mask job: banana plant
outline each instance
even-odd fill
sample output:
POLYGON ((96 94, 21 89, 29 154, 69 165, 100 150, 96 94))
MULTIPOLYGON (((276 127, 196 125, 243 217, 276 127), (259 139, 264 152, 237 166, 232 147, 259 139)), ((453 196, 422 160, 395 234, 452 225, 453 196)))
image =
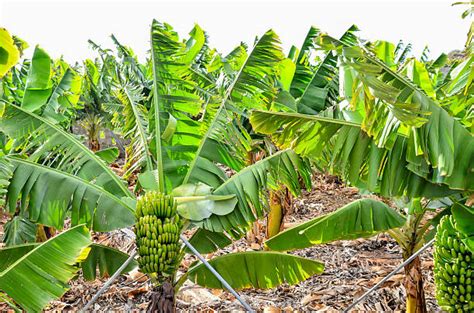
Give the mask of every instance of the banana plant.
MULTIPOLYGON (((41 47, 36 47, 31 62, 26 61, 18 68, 14 68, 2 82, 4 92, 1 101, 7 101, 23 107, 27 110, 32 111, 62 128, 68 128, 75 113, 78 108, 79 91, 81 83, 80 78, 76 71, 62 60, 52 61, 48 54, 41 47)), ((5 242, 14 243, 20 237, 28 241, 34 241, 36 229, 40 232, 44 231, 42 226, 37 227, 21 216, 16 216, 6 224, 5 242)), ((9 138, 2 133, 1 155, 13 153, 16 149, 20 149, 28 143, 18 138, 9 138)))
MULTIPOLYGON (((168 26, 154 23, 151 36, 152 48, 152 60, 154 77, 153 100, 149 113, 141 116, 151 116, 151 120, 133 123, 140 147, 147 147, 151 153, 141 149, 144 171, 138 178, 139 184, 145 188, 157 190, 161 193, 175 196, 178 202, 177 212, 191 223, 207 231, 206 236, 199 232, 196 238, 212 238, 215 232, 224 232, 233 237, 241 236, 250 223, 263 216, 265 195, 261 191, 270 180, 274 182, 279 181, 288 186, 294 192, 299 192, 298 171, 307 175, 303 163, 289 150, 281 151, 250 166, 243 167, 244 148, 248 145, 228 111, 227 107, 234 103, 250 101, 255 98, 265 99, 267 90, 263 82, 266 75, 271 72, 274 60, 262 57, 275 52, 275 35, 269 31, 257 41, 254 48, 246 57, 240 70, 226 86, 222 97, 207 98, 206 110, 200 123, 192 116, 198 113, 203 102, 199 96, 202 90, 194 88, 195 81, 186 81, 184 77, 190 77, 188 63, 183 61, 187 59, 187 53, 195 51, 175 40, 176 35, 168 26), (216 161, 239 172, 227 179, 222 169, 216 166, 216 161), (142 140, 147 137, 145 132, 146 126, 154 132, 150 146, 142 140), (180 203, 180 196, 183 200, 188 197, 195 197, 203 201, 180 203), (188 149, 178 148, 185 142, 188 149), (201 134, 199 140, 195 140, 197 134, 201 134), (179 160, 180 164, 173 166, 167 164, 175 164, 179 160), (173 90, 168 87, 172 81, 173 90), (214 204, 208 201, 212 199, 216 200, 214 204), (173 140, 179 132, 178 140, 173 140), (262 79, 258 80, 258 75, 262 75, 262 79), (218 153, 213 154, 210 149, 218 153)), ((146 254, 141 256, 146 264, 150 264, 150 257, 146 254)), ((128 97, 128 104, 133 106, 133 97, 128 97)), ((174 283, 168 279, 160 284, 174 283)), ((140 119, 140 115, 134 114, 134 120, 140 119)), ((155 307, 156 303, 151 303, 151 308, 155 307)), ((130 95, 130 89, 124 93, 130 95)), ((147 107, 142 107, 142 113, 147 107)), ((144 246, 150 248, 149 243, 144 246)), ((233 260, 230 256, 226 260, 233 260)))
MULTIPOLYGON (((293 46, 286 60, 282 59, 279 65, 280 69, 277 79, 277 84, 279 91, 272 106, 283 111, 293 111, 310 114, 316 114, 335 104, 338 96, 339 84, 337 64, 337 55, 329 53, 321 60, 315 64, 313 60, 317 47, 314 40, 320 33, 319 29, 311 26, 299 50, 293 46)), ((269 192, 269 206, 270 210, 267 218, 266 229, 267 238, 274 236, 282 230, 285 215, 291 211, 292 203, 291 193, 283 187, 278 190, 269 192)), ((358 29, 353 25, 341 36, 340 41, 350 45, 356 41, 355 33, 358 29)), ((267 137, 263 139, 266 144, 262 151, 277 150, 267 137)))
MULTIPOLYGON (((311 159, 322 169, 335 173, 354 186, 387 197, 408 197, 410 203, 419 203, 419 198, 435 199, 474 189, 472 173, 474 165, 474 138, 463 125, 440 106, 428 74, 423 64, 415 60, 407 60, 403 66, 395 65, 394 46, 385 42, 367 43, 363 46, 350 44, 324 35, 316 39, 321 47, 337 54, 341 66, 338 70, 340 79, 341 91, 338 103, 312 115, 289 112, 274 112, 254 111, 250 119, 255 130, 272 136, 274 141, 282 148, 291 148, 300 155, 311 159)), ((419 249, 424 241, 427 224, 421 226, 421 221, 427 209, 413 204, 406 213, 405 225, 399 230, 393 230, 389 232, 402 247, 404 259, 419 249)), ((415 260, 406 268, 407 278, 407 308, 410 312, 426 310, 424 300, 419 259, 415 260)), ((267 242, 270 248, 272 240, 288 240, 290 232, 279 238, 275 237, 267 242)), ((302 239, 307 244, 318 241, 313 238, 302 239)), ((347 219, 355 223, 356 215, 347 219)), ((324 223, 313 229, 323 229, 324 223)))
POLYGON ((84 61, 84 67, 83 87, 81 93, 81 100, 83 107, 78 113, 79 124, 86 130, 89 148, 95 152, 101 149, 100 141, 99 141, 101 133, 103 132, 109 119, 106 112, 103 107, 104 104, 109 102, 111 91, 111 84, 116 77, 113 69, 115 65, 114 60, 111 56, 107 55, 99 60, 93 61, 88 59, 84 61))
MULTIPOLYGON (((151 102, 146 102, 141 86, 119 85, 117 91, 128 110, 124 112, 129 121, 123 124, 134 139, 131 144, 138 148, 135 168, 139 171, 137 194, 153 191, 176 199, 176 211, 187 228, 197 228, 191 241, 200 250, 215 250, 231 243, 232 239, 242 236, 251 223, 265 214, 266 189, 281 183, 296 194, 300 191, 299 178, 309 181, 309 173, 305 163, 291 150, 282 150, 245 168, 242 163, 246 142, 228 109, 233 103, 253 98, 265 99, 266 85, 261 84, 259 77, 264 78, 269 72, 268 62, 275 62, 267 57, 276 43, 274 32, 268 32, 258 40, 253 50, 246 54, 240 70, 225 86, 222 95, 204 97, 201 85, 187 78, 195 77, 188 54, 196 52, 180 40, 170 26, 153 21, 151 32, 151 59, 153 82, 151 102), (235 174, 228 177, 222 167, 235 170, 235 174)), ((53 121, 38 114, 45 106, 33 102, 36 111, 5 101, 0 123, 0 130, 9 138, 21 143, 13 152, 2 157, 2 190, 8 212, 28 218, 32 222, 62 230, 66 217, 73 226, 85 224, 90 230, 102 232, 133 226, 140 216, 135 211, 137 197, 119 176, 113 172, 99 154, 92 151, 75 136, 53 121)), ((320 262, 274 252, 233 253, 210 261, 235 288, 270 288, 285 282, 293 284, 323 271, 324 265, 320 262), (224 271, 222 267, 245 263, 251 261, 255 268, 240 269, 238 281, 233 271, 224 271)), ((91 275, 97 266, 106 266, 101 261, 106 262, 110 269, 116 269, 114 259, 123 260, 123 255, 100 246, 90 245, 89 261, 81 262, 83 270, 91 275)), ((202 265, 196 265, 183 279, 189 278, 204 286, 220 288, 202 265)), ((176 280, 175 272, 168 276, 154 270, 150 275, 153 279, 165 276, 164 281, 157 279, 158 289, 167 283, 179 289, 183 280, 176 280)), ((28 308, 28 299, 9 290, 1 289, 21 307, 28 308)), ((61 293, 32 295, 30 289, 23 289, 24 295, 40 298, 38 305, 42 305, 61 293)), ((9 251, 17 257, 29 251, 22 246, 12 246, 9 251)), ((61 259, 50 257, 49 261, 54 264, 61 259)), ((21 268, 7 268, 12 272, 20 272, 21 268)), ((163 240, 169 240, 169 232, 165 232, 163 240)), ((151 308, 160 301, 152 301, 151 308)), ((30 246, 32 253, 38 248, 30 246)), ((61 276, 63 281, 70 277, 61 276)))

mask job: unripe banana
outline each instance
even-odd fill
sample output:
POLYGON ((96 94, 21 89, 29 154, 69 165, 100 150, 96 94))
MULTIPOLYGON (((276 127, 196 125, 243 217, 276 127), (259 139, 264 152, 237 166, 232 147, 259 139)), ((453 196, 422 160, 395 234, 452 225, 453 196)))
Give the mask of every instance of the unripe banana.
POLYGON ((471 264, 472 254, 466 247, 462 240, 462 235, 454 228, 454 219, 450 216, 444 216, 439 223, 437 230, 434 253, 434 272, 436 287, 436 297, 440 306, 449 311, 457 311, 464 312, 471 311, 474 307, 472 281, 474 264, 471 264))
POLYGON ((459 274, 459 268, 457 263, 453 264, 452 268, 455 275, 458 276, 459 274))
POLYGON ((181 261, 182 256, 179 252, 180 246, 178 245, 179 239, 179 234, 183 226, 177 213, 177 203, 172 196, 165 195, 159 192, 151 191, 140 197, 137 202, 136 209, 136 223, 134 229, 136 237, 137 250, 139 254, 138 264, 144 273, 157 273, 160 275, 172 275, 181 261))
POLYGON ((459 253, 460 249, 459 241, 458 239, 454 239, 453 242, 453 246, 454 250, 458 251, 459 253))
POLYGON ((450 275, 453 275, 453 270, 450 264, 448 263, 443 264, 445 265, 446 272, 450 275))
POLYGON ((453 237, 449 236, 447 238, 447 245, 449 249, 453 249, 453 237))

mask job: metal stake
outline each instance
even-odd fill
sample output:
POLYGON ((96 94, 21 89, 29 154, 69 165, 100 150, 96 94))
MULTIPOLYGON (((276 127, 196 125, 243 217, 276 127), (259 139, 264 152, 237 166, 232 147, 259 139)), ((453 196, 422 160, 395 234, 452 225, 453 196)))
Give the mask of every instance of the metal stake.
POLYGON ((381 285, 391 277, 401 270, 403 268, 412 261, 422 252, 432 245, 433 244, 435 239, 434 238, 431 240, 426 244, 407 259, 396 268, 379 282, 371 288, 365 293, 351 304, 350 306, 346 308, 343 312, 346 313, 353 308, 364 299, 373 292, 381 285))
POLYGON ((106 291, 113 282, 130 263, 135 257, 137 254, 137 252, 133 252, 129 257, 119 268, 108 280, 102 287, 94 296, 84 307, 82 310, 80 310, 81 313, 86 311, 100 296, 104 291, 106 291))
POLYGON ((188 241, 183 235, 180 235, 180 238, 184 243, 198 258, 211 272, 225 287, 228 291, 232 293, 242 305, 248 312, 255 312, 240 296, 227 282, 209 263, 188 241))

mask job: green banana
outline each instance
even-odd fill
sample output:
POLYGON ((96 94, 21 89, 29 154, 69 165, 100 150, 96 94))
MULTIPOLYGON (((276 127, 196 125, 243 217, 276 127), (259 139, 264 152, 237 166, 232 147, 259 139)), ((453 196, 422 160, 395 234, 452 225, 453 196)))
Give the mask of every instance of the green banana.
POLYGON ((137 250, 139 254, 138 264, 143 272, 148 274, 157 273, 161 275, 171 275, 175 272, 181 261, 183 255, 179 243, 179 235, 183 227, 183 224, 177 212, 177 203, 173 197, 156 191, 151 191, 140 197, 139 198, 136 205, 136 223, 134 229, 136 237, 137 250))
POLYGON ((448 311, 457 311, 462 312, 471 311, 474 307, 472 281, 474 264, 471 264, 472 254, 462 241, 463 235, 457 231, 454 226, 454 219, 450 216, 444 216, 438 225, 433 256, 434 256, 434 274, 436 286, 436 297, 439 304, 444 309, 448 311))

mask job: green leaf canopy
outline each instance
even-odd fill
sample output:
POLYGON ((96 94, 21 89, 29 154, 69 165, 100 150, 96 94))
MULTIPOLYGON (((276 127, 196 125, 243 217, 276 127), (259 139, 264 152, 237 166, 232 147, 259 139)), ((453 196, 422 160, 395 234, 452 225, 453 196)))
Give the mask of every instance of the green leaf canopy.
POLYGON ((69 133, 51 121, 14 104, 6 103, 4 112, 0 117, 0 130, 9 136, 19 141, 24 140, 27 144, 23 152, 30 154, 29 160, 33 162, 41 162, 46 165, 78 176, 86 180, 90 181, 94 180, 96 184, 113 193, 119 196, 132 196, 124 183, 107 165, 100 157, 96 155, 90 150, 75 136, 69 133))
POLYGON ((27 213, 30 220, 36 222, 57 228, 62 229, 66 217, 70 215, 73 226, 83 223, 90 225, 95 231, 108 231, 133 225, 134 221, 133 207, 125 201, 126 198, 120 198, 112 193, 105 190, 101 187, 77 176, 16 157, 10 156, 3 158, 13 166, 13 176, 9 183, 7 197, 11 214, 16 211, 18 199, 20 202, 20 210, 27 213), (62 186, 59 190, 53 186, 62 186))
MULTIPOLYGON (((407 195, 411 197, 420 196, 430 197, 447 195, 453 192, 446 185, 433 183, 415 174, 409 169, 408 140, 402 136, 398 137, 396 142, 391 149, 381 148, 361 129, 361 125, 354 119, 347 120, 325 116, 275 112, 253 111, 250 120, 255 130, 262 133, 271 135, 275 142, 282 148, 292 148, 297 154, 314 160, 319 168, 338 174, 355 186, 379 193, 384 196, 398 196, 407 195)), ((470 176, 465 176, 466 180, 472 180, 470 176)))

